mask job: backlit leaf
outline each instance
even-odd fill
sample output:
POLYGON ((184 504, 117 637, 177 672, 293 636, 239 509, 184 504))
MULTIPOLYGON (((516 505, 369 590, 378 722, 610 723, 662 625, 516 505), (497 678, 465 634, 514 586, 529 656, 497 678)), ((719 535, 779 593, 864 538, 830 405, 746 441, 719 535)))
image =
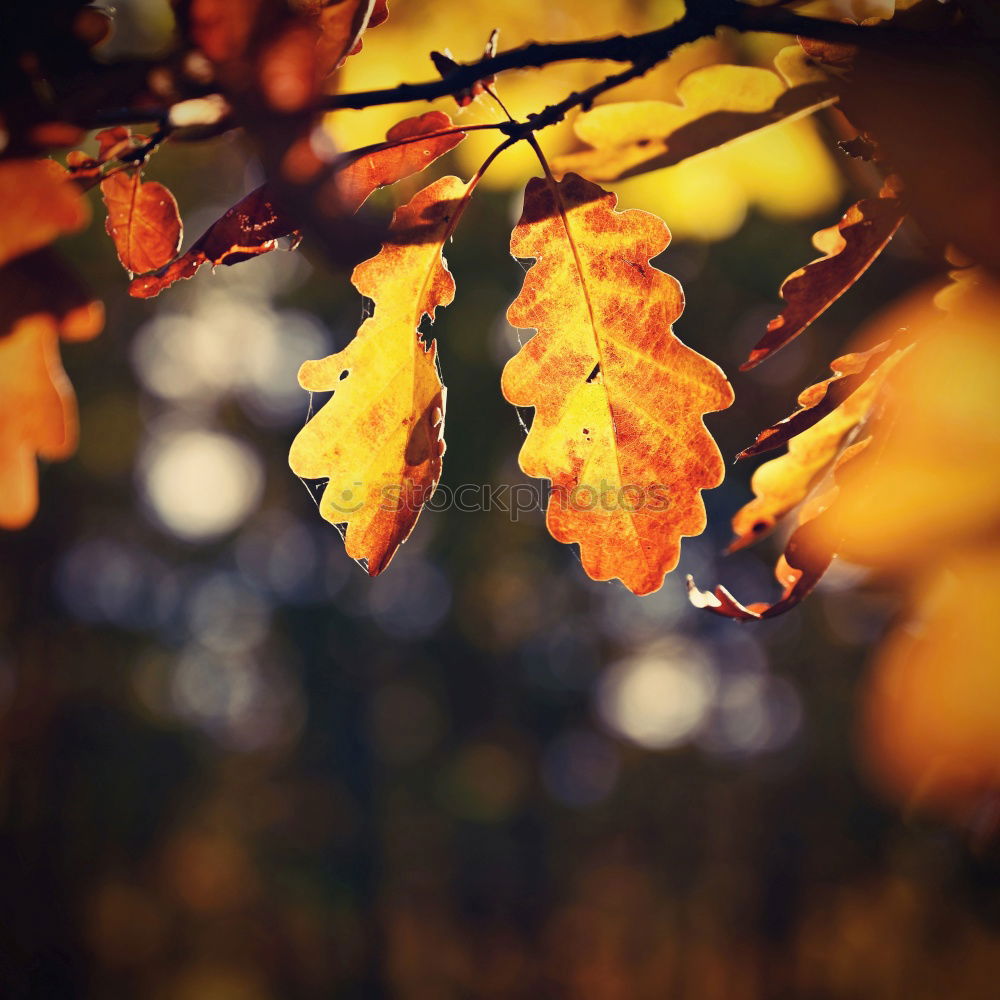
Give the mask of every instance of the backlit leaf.
MULTIPOLYGON (((772 531, 779 519, 803 501, 834 460, 848 434, 866 418, 885 378, 898 361, 898 352, 880 362, 864 383, 835 408, 789 441, 787 452, 760 465, 753 474, 751 485, 755 498, 738 511, 731 521, 735 538, 729 547, 731 551, 740 549, 766 536, 772 531)), ((806 391, 806 395, 819 389, 822 383, 806 391)))
POLYGON ((887 341, 865 352, 847 354, 830 363, 833 376, 804 390, 798 397, 799 410, 789 416, 760 432, 753 443, 737 455, 738 460, 758 455, 782 446, 817 423, 864 385, 882 362, 891 342, 887 341))
POLYGON ((527 186, 523 214, 512 236, 511 251, 516 257, 536 260, 507 316, 512 325, 539 331, 503 369, 503 394, 511 404, 536 408, 532 426, 520 454, 521 467, 528 475, 553 481, 546 519, 551 534, 564 543, 579 543, 584 570, 595 580, 618 578, 637 595, 654 592, 679 559, 680 537, 699 534, 706 524, 701 490, 718 485, 723 478, 723 460, 702 419, 705 413, 728 408, 734 395, 719 367, 678 341, 671 328, 683 310, 683 294, 676 280, 648 264, 670 242, 666 226, 656 217, 642 211, 615 212, 616 197, 572 173, 559 182, 534 178, 527 186))
POLYGON ((333 396, 298 433, 290 449, 289 466, 302 478, 328 480, 320 504, 321 515, 333 524, 346 524, 345 549, 353 559, 364 559, 372 577, 383 571, 412 529, 423 506, 439 482, 443 450, 444 390, 436 364, 436 343, 425 344, 418 331, 424 315, 433 320, 436 309, 452 302, 455 284, 442 258, 442 248, 452 231, 470 188, 457 177, 444 177, 423 190, 395 213, 388 240, 377 256, 359 265, 351 279, 360 292, 375 302, 374 315, 365 320, 353 341, 343 350, 320 361, 305 362, 299 373, 300 385, 311 391, 333 391, 333 396))
POLYGON ((460 131, 447 135, 433 134, 453 128, 453 124, 446 112, 432 111, 399 122, 386 133, 387 142, 399 141, 418 136, 427 136, 422 141, 405 143, 370 153, 348 164, 335 175, 337 188, 344 210, 355 211, 379 187, 391 184, 422 170, 438 158, 457 146, 466 136, 460 131))
POLYGON ((876 198, 862 200, 851 206, 837 225, 817 232, 813 239, 814 246, 825 255, 793 273, 782 284, 780 292, 787 304, 781 314, 768 324, 767 331, 740 370, 749 370, 794 339, 858 280, 887 245, 903 220, 905 212, 892 184, 887 184, 876 198))
POLYGON ((844 449, 833 464, 831 472, 832 482, 828 489, 821 490, 803 506, 798 523, 775 567, 775 577, 782 589, 782 596, 773 603, 760 602, 744 605, 720 584, 711 592, 699 590, 690 575, 687 580, 689 599, 696 608, 708 610, 721 616, 744 621, 770 618, 785 613, 803 600, 813 589, 828 569, 836 553, 828 538, 829 533, 822 530, 825 523, 835 519, 835 502, 839 495, 838 472, 871 444, 870 435, 844 449))
POLYGON ((177 203, 170 191, 163 185, 155 181, 143 182, 139 170, 129 172, 119 171, 105 178, 100 186, 107 209, 106 230, 113 240, 121 263, 126 270, 134 274, 145 274, 168 264, 174 257, 180 245, 182 229, 177 203))
POLYGON ((835 85, 828 76, 813 65, 799 46, 788 46, 774 60, 778 74, 759 67, 715 65, 697 69, 682 79, 676 88, 681 104, 658 101, 640 101, 602 105, 578 116, 573 126, 578 137, 593 148, 558 158, 553 164, 559 173, 572 170, 596 180, 611 181, 667 167, 771 125, 806 115, 837 100, 835 85))

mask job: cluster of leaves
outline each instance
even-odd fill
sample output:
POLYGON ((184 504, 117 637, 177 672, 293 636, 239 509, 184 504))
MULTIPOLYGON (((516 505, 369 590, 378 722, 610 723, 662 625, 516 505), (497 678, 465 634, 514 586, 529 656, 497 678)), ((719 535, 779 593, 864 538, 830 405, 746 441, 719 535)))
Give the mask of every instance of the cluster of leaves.
MULTIPOLYGON (((519 460, 527 475, 552 481, 546 524, 555 539, 579 545, 584 570, 596 580, 619 579, 637 595, 655 591, 678 562, 680 541, 705 529, 703 490, 720 484, 725 466, 702 418, 733 403, 733 390, 718 366, 680 343, 672 330, 684 307, 678 282, 649 263, 670 242, 667 226, 648 212, 616 210, 616 197, 596 184, 662 169, 751 134, 836 104, 858 133, 843 151, 874 163, 885 183, 813 239, 822 256, 789 276, 780 288, 785 304, 741 368, 753 368, 798 336, 862 276, 911 212, 932 246, 953 243, 985 265, 995 265, 996 194, 985 191, 998 157, 996 139, 977 143, 969 178, 978 203, 954 191, 944 211, 937 190, 954 169, 951 157, 970 144, 996 79, 982 68, 996 44, 971 7, 916 4, 899 30, 851 26, 859 46, 804 40, 779 52, 773 69, 728 65, 702 67, 681 80, 676 100, 591 104, 605 92, 644 73, 676 46, 744 15, 742 4, 718 2, 653 35, 666 50, 628 49, 628 68, 530 117, 493 123, 502 140, 472 179, 438 178, 396 211, 377 255, 355 267, 352 282, 375 306, 347 349, 301 368, 302 388, 334 393, 291 444, 290 465, 298 476, 326 482, 320 513, 345 530, 346 550, 375 576, 386 568, 441 478, 446 394, 435 341, 426 341, 420 325, 453 299, 455 287, 442 255, 479 181, 496 156, 520 141, 535 150, 543 176, 529 182, 510 247, 514 256, 534 261, 507 316, 512 325, 538 332, 505 367, 501 388, 507 401, 536 411, 519 460), (944 154, 925 156, 914 121, 899 125, 897 108, 929 90, 917 60, 931 53, 949 88, 942 103, 937 80, 930 105, 941 116, 944 154), (581 106, 573 126, 582 148, 547 163, 534 134, 581 106), (942 31, 957 45, 939 45, 942 31)), ((320 149, 314 132, 335 72, 389 12, 381 1, 190 0, 176 8, 183 46, 156 95, 136 85, 137 106, 156 98, 165 110, 150 137, 116 124, 98 133, 96 155, 70 152, 66 171, 51 161, 10 157, 0 164, 11 213, 30 216, 3 247, 9 281, 38 264, 48 242, 85 222, 84 188, 99 184, 107 210, 107 228, 137 297, 153 296, 205 265, 235 264, 311 233, 342 245, 357 209, 376 188, 418 173, 464 140, 467 131, 439 110, 400 121, 379 144, 341 154, 320 149), (212 134, 241 124, 259 141, 269 180, 232 207, 182 254, 179 208, 167 189, 141 175, 163 140, 212 134)), ((880 343, 831 362, 832 377, 803 391, 796 412, 760 433, 739 459, 788 447, 755 471, 752 500, 733 518, 734 548, 754 543, 790 516, 796 522, 775 572, 783 593, 773 603, 742 604, 724 589, 689 592, 696 606, 739 620, 774 616, 795 605, 815 586, 844 541, 836 511, 842 476, 873 446, 882 400, 912 339, 896 332, 880 343)), ((93 336, 99 325, 95 307, 66 290, 67 300, 6 320, 0 351, 30 360, 6 362, 2 450, 4 525, 28 521, 36 504, 34 456, 60 457, 73 447, 71 393, 55 359, 55 338, 93 336)), ((446 54, 433 54, 446 88, 398 88, 400 95, 451 93, 460 108, 481 97, 507 112, 495 91, 496 32, 475 76, 446 54)), ((8 117, 16 157, 51 142, 55 127, 40 107, 8 117)), ((776 20, 745 22, 768 30, 834 23, 787 16, 784 3, 776 20)), ((66 3, 68 35, 79 39, 80 4, 66 3)), ((76 111, 61 126, 61 142, 78 139, 76 111)), ((19 35, 25 47, 37 44, 37 24, 19 35)), ((392 94, 371 92, 370 103, 392 101, 392 94)), ((57 74, 50 90, 70 85, 57 74)))

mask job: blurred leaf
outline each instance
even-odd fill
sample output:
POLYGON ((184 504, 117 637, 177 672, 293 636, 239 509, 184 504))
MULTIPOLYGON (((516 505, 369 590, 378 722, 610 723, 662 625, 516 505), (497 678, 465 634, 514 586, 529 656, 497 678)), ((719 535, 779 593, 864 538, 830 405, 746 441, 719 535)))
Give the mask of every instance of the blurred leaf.
POLYGON ((995 414, 1000 391, 1000 355, 995 334, 1000 324, 1000 285, 985 273, 972 268, 936 300, 939 309, 930 309, 919 300, 906 319, 916 343, 893 379, 893 395, 878 425, 880 448, 869 458, 858 462, 844 478, 842 509, 843 553, 848 559, 868 565, 899 568, 925 564, 955 544, 977 544, 993 532, 1000 499, 1000 428, 995 414))
POLYGON ((457 177, 444 177, 423 190, 395 213, 388 240, 378 255, 356 267, 352 280, 360 292, 375 301, 375 310, 346 349, 322 360, 304 363, 299 374, 300 385, 311 391, 333 391, 333 396, 297 435, 289 453, 290 468, 301 477, 327 480, 320 506, 322 516, 333 524, 346 524, 346 551, 353 559, 364 559, 372 577, 383 571, 412 529, 423 506, 439 482, 443 450, 444 390, 436 365, 436 342, 425 345, 418 330, 424 315, 433 320, 436 309, 452 302, 455 284, 441 256, 471 189, 457 177))
POLYGON ((81 229, 90 218, 89 207, 65 170, 52 159, 12 159, 0 163, 0 217, 4 220, 0 234, 0 265, 50 243, 61 234, 81 229))
POLYGON ((971 823, 977 808, 1000 789, 1000 672, 995 668, 1000 638, 996 603, 1000 580, 1000 552, 994 547, 966 550, 918 579, 907 622, 893 631, 878 651, 865 701, 864 740, 869 765, 881 784, 910 807, 929 807, 971 823))
POLYGON ((59 358, 58 339, 85 340, 97 335, 103 325, 103 311, 51 251, 41 250, 13 261, 0 272, 0 528, 21 528, 33 518, 38 506, 36 455, 48 460, 64 459, 76 449, 77 421, 74 393, 59 358))
POLYGON ((669 235, 661 220, 643 211, 615 212, 616 197, 572 173, 561 181, 534 179, 528 184, 522 216, 512 236, 511 253, 536 260, 507 316, 512 325, 539 331, 504 368, 502 387, 505 398, 514 405, 535 407, 533 425, 520 454, 521 469, 531 476, 553 481, 547 515, 548 529, 559 542, 579 543, 584 570, 595 580, 619 578, 636 594, 649 594, 661 586, 665 574, 677 564, 681 536, 700 534, 706 523, 700 490, 718 485, 723 477, 723 460, 702 421, 703 414, 729 407, 734 394, 716 365, 679 342, 670 329, 684 307, 679 283, 647 263, 667 246, 669 235))
POLYGON ((749 370, 794 339, 854 284, 884 249, 902 222, 905 212, 894 186, 888 182, 876 199, 864 199, 851 206, 837 225, 817 232, 813 238, 814 246, 825 255, 793 273, 783 282, 780 292, 787 304, 782 313, 768 324, 767 331, 741 366, 741 370, 749 370))
POLYGON ((680 104, 657 101, 641 101, 603 105, 578 115, 573 126, 579 138, 594 148, 560 157, 553 164, 558 173, 573 170, 599 181, 615 180, 667 167, 771 125, 809 114, 836 101, 836 86, 829 76, 815 68, 799 46, 788 46, 777 55, 775 64, 778 74, 759 67, 716 65, 695 70, 680 81, 677 91, 680 104))

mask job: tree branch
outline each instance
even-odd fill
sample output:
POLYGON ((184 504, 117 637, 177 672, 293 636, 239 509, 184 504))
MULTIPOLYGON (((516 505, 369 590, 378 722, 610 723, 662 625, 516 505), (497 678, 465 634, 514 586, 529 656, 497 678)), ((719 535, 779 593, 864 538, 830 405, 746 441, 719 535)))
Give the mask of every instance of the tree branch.
MULTIPOLYGON (((736 30, 797 35, 817 40, 913 54, 937 52, 946 41, 940 32, 919 32, 884 24, 865 26, 797 15, 779 6, 752 7, 737 0, 692 0, 683 18, 666 27, 631 36, 618 35, 603 39, 558 43, 532 43, 472 62, 460 64, 444 77, 420 83, 401 83, 392 87, 323 97, 316 103, 315 111, 358 109, 424 100, 429 101, 457 93, 486 78, 509 70, 541 68, 560 62, 580 60, 622 62, 645 68, 629 76, 639 75, 670 56, 680 46, 714 34, 721 26, 736 30)), ((90 124, 94 127, 169 121, 170 108, 121 108, 99 112, 90 124)), ((221 124, 236 126, 232 121, 221 124)))
POLYGON ((884 24, 865 26, 802 16, 774 7, 755 8, 734 0, 693 0, 683 18, 666 27, 633 36, 619 35, 604 39, 564 43, 532 43, 460 66, 440 79, 419 83, 402 83, 390 88, 327 96, 318 103, 322 110, 355 109, 421 100, 432 100, 459 92, 488 77, 512 69, 541 68, 558 62, 578 60, 648 63, 647 69, 670 56, 676 48, 715 33, 719 27, 728 27, 742 32, 751 31, 796 35, 827 42, 895 50, 922 50, 940 47, 942 39, 884 24))

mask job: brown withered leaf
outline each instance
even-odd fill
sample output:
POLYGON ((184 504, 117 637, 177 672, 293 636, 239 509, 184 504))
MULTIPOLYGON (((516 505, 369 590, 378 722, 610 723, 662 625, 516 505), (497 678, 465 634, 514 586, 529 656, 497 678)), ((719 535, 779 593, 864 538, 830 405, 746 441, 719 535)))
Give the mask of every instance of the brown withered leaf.
POLYGON ((90 218, 89 206, 64 169, 52 159, 11 159, 0 162, 0 217, 4 221, 0 233, 0 265, 50 243, 60 235, 81 229, 90 218))
MULTIPOLYGON (((182 255, 158 273, 133 280, 129 289, 131 296, 143 298, 153 297, 178 280, 192 277, 203 264, 231 265, 277 248, 279 239, 296 233, 298 226, 276 203, 271 186, 266 183, 247 195, 220 218, 182 255)), ((434 135, 453 126, 446 113, 434 111, 397 123, 387 134, 387 141, 399 141, 426 134, 426 139, 372 152, 345 164, 334 176, 336 209, 344 213, 356 211, 376 188, 396 182, 421 170, 462 141, 464 134, 434 135)))
POLYGON ((527 186, 523 213, 510 241, 513 256, 535 260, 507 316, 512 325, 538 331, 505 366, 501 385, 506 399, 514 405, 535 407, 535 417, 520 454, 520 466, 528 475, 553 481, 547 512, 547 527, 558 541, 579 544, 584 570, 595 580, 618 578, 637 595, 654 592, 679 559, 680 537, 700 534, 707 520, 700 491, 720 484, 724 469, 722 458, 702 419, 704 414, 729 407, 734 395, 719 367, 678 341, 671 328, 683 310, 683 294, 676 280, 648 263, 669 244, 668 228, 657 217, 641 211, 615 212, 616 196, 571 173, 561 181, 534 179, 527 186))
POLYGON ((106 231, 113 241, 121 264, 131 274, 145 274, 167 265, 177 253, 182 235, 182 226, 177 203, 169 189, 156 181, 142 182, 139 170, 127 171, 120 170, 101 181, 100 187, 107 210, 106 231))
POLYGON ((750 483, 755 497, 735 514, 732 521, 734 536, 730 552, 747 546, 769 535, 779 520, 802 502, 831 466, 850 433, 866 419, 885 379, 899 360, 901 352, 881 359, 862 384, 837 406, 819 420, 791 439, 786 453, 764 463, 755 470, 750 483))
POLYGON ((677 91, 680 102, 644 101, 605 104, 578 115, 573 124, 577 136, 593 148, 557 158, 552 165, 558 174, 573 170, 597 181, 611 181, 667 167, 767 127, 807 115, 836 101, 837 85, 826 73, 815 67, 798 45, 784 48, 775 59, 776 73, 760 67, 713 65, 694 70, 680 81, 677 91))
POLYGON ((179 280, 192 277, 204 263, 231 265, 277 248, 279 239, 295 232, 295 226, 279 211, 270 194, 269 186, 265 184, 249 193, 219 219, 182 255, 158 272, 134 278, 129 287, 130 296, 141 298, 152 297, 179 280))
POLYGON ((721 616, 744 621, 771 618, 786 612, 798 604, 812 591, 829 567, 837 551, 829 542, 829 530, 824 524, 836 517, 835 502, 839 494, 838 475, 841 469, 869 446, 872 437, 867 437, 848 446, 838 457, 832 468, 833 484, 809 500, 800 513, 799 522, 775 568, 775 576, 782 589, 781 597, 773 603, 756 602, 745 606, 720 584, 711 592, 699 590, 690 575, 687 580, 689 598, 694 606, 721 616))
POLYGON ((372 577, 383 571, 412 529, 423 506, 435 489, 441 474, 445 390, 437 370, 435 341, 426 346, 418 330, 425 315, 433 321, 435 310, 452 302, 455 285, 441 255, 470 189, 457 177, 444 177, 423 190, 395 213, 388 240, 377 256, 359 265, 351 279, 360 292, 375 302, 374 315, 365 320, 353 341, 343 350, 320 361, 306 362, 299 372, 300 385, 311 391, 334 391, 333 396, 297 434, 289 454, 289 465, 299 477, 327 480, 320 505, 321 515, 333 524, 346 524, 345 544, 348 556, 365 562, 372 577))
POLYGON ((740 460, 762 454, 782 446, 811 427, 836 408, 864 385, 881 364, 891 345, 891 341, 886 341, 865 352, 849 353, 829 363, 833 376, 804 390, 798 397, 799 410, 760 432, 753 443, 735 457, 740 460))
POLYGON ((18 258, 0 271, 0 528, 18 529, 32 520, 39 504, 36 456, 49 460, 65 458, 76 448, 77 432, 75 397, 59 358, 58 339, 85 340, 96 335, 103 325, 103 308, 88 295, 68 268, 47 248, 18 258))
POLYGON ((817 232, 813 239, 814 246, 825 255, 791 274, 782 284, 780 293, 787 303, 781 314, 769 323, 766 332, 740 367, 743 371, 751 369, 802 333, 807 327, 854 284, 885 248, 904 219, 905 209, 891 180, 875 199, 864 199, 851 206, 837 225, 817 232))

